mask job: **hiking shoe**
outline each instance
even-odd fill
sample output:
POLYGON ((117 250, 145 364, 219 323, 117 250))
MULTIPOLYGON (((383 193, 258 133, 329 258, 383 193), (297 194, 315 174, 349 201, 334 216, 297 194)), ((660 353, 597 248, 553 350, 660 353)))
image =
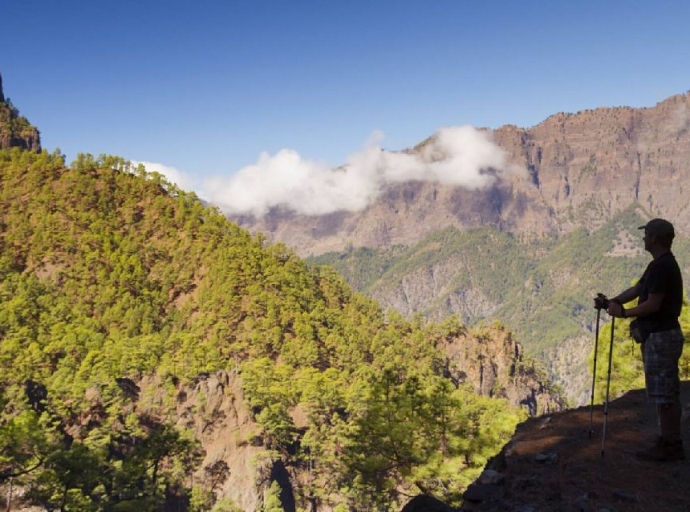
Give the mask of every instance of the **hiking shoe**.
POLYGON ((677 461, 685 459, 685 453, 683 447, 682 440, 678 439, 665 439, 660 437, 655 445, 649 449, 636 452, 635 455, 638 459, 650 461, 677 461))

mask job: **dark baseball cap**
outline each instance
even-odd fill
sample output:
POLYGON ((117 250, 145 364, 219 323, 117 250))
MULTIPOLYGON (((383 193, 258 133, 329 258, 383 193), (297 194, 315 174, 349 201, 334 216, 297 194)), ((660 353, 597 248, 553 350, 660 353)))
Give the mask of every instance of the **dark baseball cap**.
POLYGON ((644 225, 639 227, 638 229, 644 229, 647 234, 673 239, 675 235, 674 227, 670 222, 664 219, 656 218, 649 221, 644 225))

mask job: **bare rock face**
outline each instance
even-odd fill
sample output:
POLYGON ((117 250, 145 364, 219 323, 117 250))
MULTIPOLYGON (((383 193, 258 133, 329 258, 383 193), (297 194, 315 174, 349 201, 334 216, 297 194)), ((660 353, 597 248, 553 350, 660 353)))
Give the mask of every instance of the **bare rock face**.
POLYGON ((199 377, 195 385, 180 390, 177 398, 179 419, 178 425, 191 429, 204 448, 205 458, 197 475, 217 497, 227 497, 243 510, 258 510, 262 501, 262 491, 268 488, 271 461, 267 457, 262 463, 262 456, 267 450, 254 439, 261 433, 244 401, 240 381, 235 373, 222 371, 199 377))
POLYGON ((7 149, 13 147, 18 147, 22 149, 37 152, 41 151, 40 137, 37 130, 35 133, 29 134, 24 134, 19 136, 5 135, 0 135, 0 149, 7 149))
MULTIPOLYGON (((259 510, 263 501, 263 494, 270 486, 272 468, 274 464, 260 438, 261 429, 254 421, 250 410, 245 402, 240 379, 235 372, 219 371, 200 375, 191 383, 184 385, 176 385, 174 408, 175 426, 190 431, 202 447, 203 460, 194 473, 194 480, 203 490, 212 494, 215 500, 228 499, 242 510, 259 510)), ((169 411, 169 398, 159 377, 144 377, 138 384, 142 394, 137 402, 137 412, 144 415, 161 416, 161 411, 169 411)))
MULTIPOLYGON (((276 209, 261 219, 247 217, 232 219, 250 230, 267 234, 271 240, 284 242, 303 256, 316 255, 349 247, 385 247, 397 244, 411 246, 431 233, 450 226, 460 229, 491 225, 508 232, 532 235, 567 233, 577 227, 595 228, 606 220, 636 201, 652 214, 672 218, 680 231, 690 231, 690 217, 685 213, 690 187, 686 184, 690 178, 690 93, 671 97, 651 108, 600 108, 572 114, 558 113, 529 130, 506 125, 492 132, 493 141, 508 154, 510 162, 526 170, 525 176, 504 177, 489 188, 475 191, 428 182, 407 182, 387 188, 376 202, 360 212, 339 212, 321 216, 300 215, 276 209)), ((422 151, 425 141, 409 152, 422 151)))
POLYGON ((682 187, 690 175, 690 94, 672 96, 652 108, 601 108, 573 114, 557 113, 532 129, 524 130, 513 127, 502 127, 494 132, 494 138, 498 145, 508 152, 512 160, 525 166, 545 203, 554 213, 561 228, 567 232, 576 224, 567 214, 574 209, 590 215, 584 219, 593 226, 636 201, 650 211, 674 219, 680 229, 687 232, 690 227, 690 219, 681 214, 687 201, 688 187, 682 187))

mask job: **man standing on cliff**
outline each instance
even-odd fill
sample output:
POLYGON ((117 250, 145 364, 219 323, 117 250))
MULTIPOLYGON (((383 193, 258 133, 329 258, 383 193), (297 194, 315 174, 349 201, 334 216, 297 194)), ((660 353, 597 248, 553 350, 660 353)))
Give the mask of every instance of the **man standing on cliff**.
MULTIPOLYGON (((634 336, 641 345, 648 401, 656 406, 659 430, 659 436, 656 444, 648 449, 636 452, 637 457, 644 460, 669 461, 685 459, 681 435, 681 421, 680 384, 678 362, 683 349, 684 337, 678 320, 683 303, 683 287, 681 271, 670 248, 675 235, 673 224, 657 217, 638 229, 644 229, 644 247, 653 257, 639 281, 634 285, 609 300, 607 312, 615 318, 635 317, 634 326, 638 332, 634 336), (627 309, 622 306, 638 297, 638 305, 627 309)), ((603 307, 600 298, 595 298, 595 307, 603 307)))

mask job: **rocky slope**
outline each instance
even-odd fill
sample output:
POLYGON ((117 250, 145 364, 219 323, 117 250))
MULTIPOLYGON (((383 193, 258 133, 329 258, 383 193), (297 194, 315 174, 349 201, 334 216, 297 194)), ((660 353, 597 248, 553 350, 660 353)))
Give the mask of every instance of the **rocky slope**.
POLYGON ((448 339, 442 348, 446 356, 446 371, 454 382, 470 382, 474 387, 477 394, 505 398, 514 405, 526 408, 532 417, 564 409, 565 403, 558 390, 552 387, 532 362, 525 357, 523 349, 515 340, 512 334, 502 326, 493 326, 482 331, 466 332, 462 335, 448 339))
MULTIPOLYGON (((687 460, 679 462, 649 462, 638 460, 633 453, 651 445, 657 433, 656 418, 651 405, 647 404, 643 390, 634 390, 610 402, 606 414, 602 405, 595 406, 593 410, 588 406, 527 421, 519 426, 512 440, 488 467, 488 471, 466 491, 463 511, 492 512, 515 510, 548 512, 553 511, 600 511, 638 512, 656 511, 674 512, 690 510, 690 493, 683 484, 690 476, 690 464, 687 460)), ((685 410, 682 433, 687 456, 690 443, 688 406, 690 398, 690 382, 683 382, 682 401, 685 410)))
MULTIPOLYGON (((690 232, 690 217, 687 213, 689 189, 685 184, 690 177, 690 93, 671 97, 650 108, 600 108, 571 114, 559 113, 528 129, 505 125, 492 132, 493 140, 509 157, 509 161, 527 170, 526 177, 505 177, 488 188, 474 191, 427 182, 410 182, 388 187, 376 202, 360 212, 338 212, 321 216, 306 216, 275 208, 263 218, 241 217, 234 219, 251 230, 267 233, 271 239, 284 242, 303 255, 314 255, 332 251, 341 251, 348 247, 378 247, 398 244, 413 245, 430 233, 449 226, 465 229, 489 224, 506 231, 535 235, 546 233, 566 233, 579 226, 595 227, 636 201, 648 211, 674 219, 682 232, 690 232)), ((430 138, 408 152, 419 153, 430 143, 430 138)))

